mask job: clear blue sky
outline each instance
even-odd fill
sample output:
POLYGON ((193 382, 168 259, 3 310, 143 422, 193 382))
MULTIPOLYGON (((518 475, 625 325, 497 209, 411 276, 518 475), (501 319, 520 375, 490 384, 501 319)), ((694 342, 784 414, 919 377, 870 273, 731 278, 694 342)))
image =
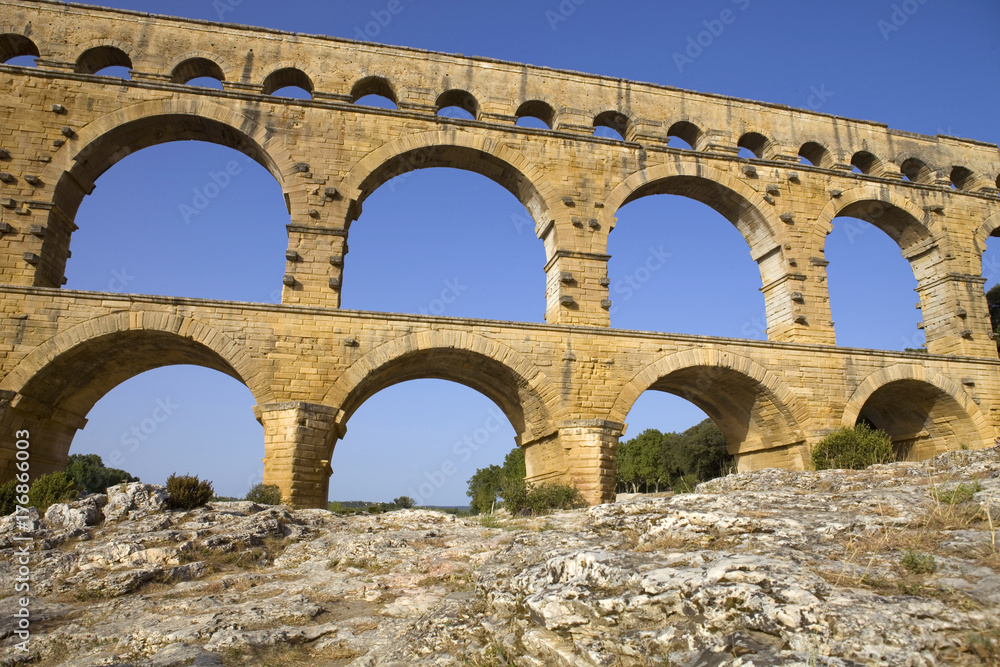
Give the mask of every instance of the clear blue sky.
MULTIPOLYGON (((385 10, 388 0, 267 2, 260 0, 101 2, 107 6, 199 18, 225 21, 352 38, 367 28, 374 41, 565 68, 805 108, 814 88, 831 92, 820 111, 928 134, 941 133, 998 142, 1000 5, 993 0, 937 0, 820 2, 744 0, 697 2, 609 2, 605 0, 443 2, 400 0, 403 11, 375 31, 372 13, 385 10), (737 17, 694 61, 679 69, 673 56, 727 8, 737 17), (895 11, 899 30, 886 31, 895 11)), ((105 174, 80 209, 67 287, 275 302, 284 265, 286 215, 279 187, 263 169, 227 148, 188 142, 152 147, 127 158, 105 174), (233 159, 240 172, 205 212, 185 225, 178 208, 233 159)), ((458 298, 439 314, 543 322, 544 296, 543 250, 531 230, 510 223, 526 211, 508 192, 477 174, 437 169, 412 173, 383 186, 366 202, 364 214, 352 227, 344 281, 344 308, 437 313, 440 292, 457 284, 458 298)), ((149 481, 162 483, 170 472, 190 472, 213 480, 220 494, 242 495, 262 473, 263 431, 251 415, 252 397, 237 381, 210 370, 174 366, 141 375, 111 391, 94 409, 71 451, 97 453, 149 481), (149 421, 159 400, 173 404, 172 414, 135 447, 122 446, 122 434, 149 421)), ((741 235, 711 208, 677 197, 656 195, 623 207, 610 241, 612 285, 643 262, 651 246, 663 247, 672 259, 628 300, 620 299, 611 324, 616 327, 753 338, 764 338, 760 277, 741 235)), ((356 413, 334 455, 331 498, 385 500, 404 494, 416 496, 421 483, 449 460, 459 468, 426 503, 466 505, 465 484, 476 468, 501 461, 514 442, 511 426, 493 427, 493 404, 470 388, 426 379, 398 385, 376 395, 356 413), (476 432, 485 440, 477 455, 463 462, 452 451, 453 443, 476 432)), ((833 312, 840 344, 898 350, 921 345, 913 275, 892 240, 863 222, 839 220, 826 245, 833 312)), ((629 436, 649 427, 680 431, 705 417, 684 400, 649 392, 629 415, 629 436)), ((995 268, 1000 262, 994 246, 986 259, 995 268)))

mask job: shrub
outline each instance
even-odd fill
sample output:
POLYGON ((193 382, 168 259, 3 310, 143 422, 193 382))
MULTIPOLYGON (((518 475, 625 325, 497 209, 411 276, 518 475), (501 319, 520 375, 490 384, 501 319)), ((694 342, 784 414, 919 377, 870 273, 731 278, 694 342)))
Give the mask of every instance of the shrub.
POLYGON ((10 480, 0 485, 0 516, 6 516, 16 511, 16 495, 17 497, 16 488, 17 484, 16 480, 10 480))
POLYGON ((967 484, 963 482, 959 484, 951 490, 947 490, 935 488, 931 489, 931 494, 938 502, 949 505, 955 505, 970 501, 976 493, 983 489, 978 479, 967 484))
POLYGON ((393 505, 398 508, 403 509, 408 509, 414 507, 415 501, 411 498, 407 496, 402 496, 393 500, 393 505))
POLYGON ((106 467, 99 455, 93 454, 84 455, 73 454, 68 457, 66 472, 80 490, 87 493, 105 493, 106 489, 120 483, 138 482, 139 478, 131 475, 123 470, 106 467))
POLYGON ((43 513, 53 504, 72 501, 78 498, 78 491, 72 479, 65 472, 61 471, 47 475, 43 475, 32 482, 29 492, 29 503, 43 513))
POLYGON ((902 565, 908 570, 916 574, 926 574, 933 573, 937 567, 936 561, 933 555, 908 549, 903 552, 902 561, 902 565))
POLYGON ((821 470, 834 468, 860 470, 874 464, 891 462, 894 458, 892 442, 890 436, 882 431, 875 429, 862 422, 851 428, 841 428, 826 436, 813 450, 811 456, 815 470, 821 470))
POLYGON ((173 509, 189 510, 206 504, 214 495, 213 484, 208 481, 199 481, 197 476, 171 474, 167 480, 166 487, 169 495, 168 506, 173 509))
POLYGON ((282 500, 282 495, 280 489, 277 485, 259 483, 254 485, 246 495, 245 500, 264 505, 280 505, 282 500))
POLYGON ((585 502, 577 487, 567 484, 543 484, 524 488, 505 497, 504 503, 509 512, 514 515, 523 514, 544 514, 554 510, 569 509, 586 506, 585 502))

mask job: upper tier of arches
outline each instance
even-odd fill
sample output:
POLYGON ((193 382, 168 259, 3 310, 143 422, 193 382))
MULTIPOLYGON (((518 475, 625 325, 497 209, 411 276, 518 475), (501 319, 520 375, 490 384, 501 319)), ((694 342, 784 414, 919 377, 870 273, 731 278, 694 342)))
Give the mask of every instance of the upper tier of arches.
MULTIPOLYGON (((428 100, 426 85, 417 86, 410 73, 375 72, 336 80, 329 73, 297 60, 286 50, 281 61, 266 62, 255 58, 242 63, 208 52, 188 51, 166 59, 167 66, 149 64, 128 42, 108 38, 79 44, 72 56, 72 70, 79 75, 95 75, 109 67, 129 68, 139 77, 180 85, 216 80, 219 88, 266 95, 283 94, 291 87, 302 92, 291 96, 320 101, 367 104, 373 95, 387 102, 373 105, 409 113, 437 113, 453 107, 463 113, 444 113, 450 121, 504 123, 539 130, 593 134, 595 127, 605 140, 744 156, 751 160, 771 160, 799 163, 808 168, 839 170, 873 178, 907 181, 922 186, 995 194, 1000 187, 1000 162, 965 164, 966 146, 954 146, 914 135, 896 141, 884 130, 859 123, 861 132, 847 132, 848 140, 834 128, 812 130, 816 123, 797 124, 797 129, 786 129, 786 122, 769 123, 766 105, 752 116, 763 118, 761 127, 753 127, 746 118, 719 128, 707 98, 705 116, 670 116, 670 99, 650 99, 666 117, 652 117, 641 95, 626 97, 630 103, 609 105, 601 85, 595 87, 591 108, 579 109, 570 103, 561 104, 557 95, 541 96, 528 91, 508 96, 496 96, 477 86, 475 76, 466 87, 443 86, 428 100)), ((25 55, 40 58, 43 68, 65 53, 49 53, 38 31, 25 36, 10 28, 0 35, 0 63, 25 55)), ((826 117, 810 112, 798 111, 813 116, 807 120, 822 122, 826 117)), ((788 109, 773 110, 776 117, 790 113, 788 109)))

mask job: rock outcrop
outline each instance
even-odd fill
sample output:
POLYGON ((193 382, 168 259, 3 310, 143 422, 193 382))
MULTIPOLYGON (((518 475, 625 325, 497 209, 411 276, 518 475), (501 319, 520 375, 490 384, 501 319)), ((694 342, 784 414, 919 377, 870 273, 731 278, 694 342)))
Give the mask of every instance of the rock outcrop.
MULTIPOLYGON (((24 660, 62 666, 119 665, 152 666, 266 664, 354 665, 691 665, 1000 665, 1000 543, 1000 450, 950 453, 925 462, 875 466, 864 471, 792 472, 766 469, 702 483, 695 493, 623 502, 536 518, 462 519, 429 510, 405 510, 372 516, 341 517, 321 510, 295 510, 246 503, 218 503, 190 512, 167 511, 158 488, 133 484, 46 511, 31 539, 31 637, 24 660)), ((0 625, 7 664, 15 664, 16 560, 13 521, 3 520, 0 625)))

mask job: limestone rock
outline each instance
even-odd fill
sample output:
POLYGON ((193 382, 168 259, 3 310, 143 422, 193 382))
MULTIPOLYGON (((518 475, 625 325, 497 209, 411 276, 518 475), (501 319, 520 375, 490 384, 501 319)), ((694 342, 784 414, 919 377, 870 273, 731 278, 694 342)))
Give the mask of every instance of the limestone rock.
POLYGON ((101 510, 107 503, 107 496, 102 494, 89 496, 81 500, 70 503, 59 503, 51 505, 45 513, 44 519, 48 526, 70 530, 83 528, 96 525, 105 519, 101 510))
POLYGON ((149 514, 161 511, 165 508, 169 496, 165 487, 159 485, 147 484, 140 482, 135 482, 108 487, 107 491, 107 503, 103 510, 106 521, 118 521, 124 519, 137 519, 149 514))

